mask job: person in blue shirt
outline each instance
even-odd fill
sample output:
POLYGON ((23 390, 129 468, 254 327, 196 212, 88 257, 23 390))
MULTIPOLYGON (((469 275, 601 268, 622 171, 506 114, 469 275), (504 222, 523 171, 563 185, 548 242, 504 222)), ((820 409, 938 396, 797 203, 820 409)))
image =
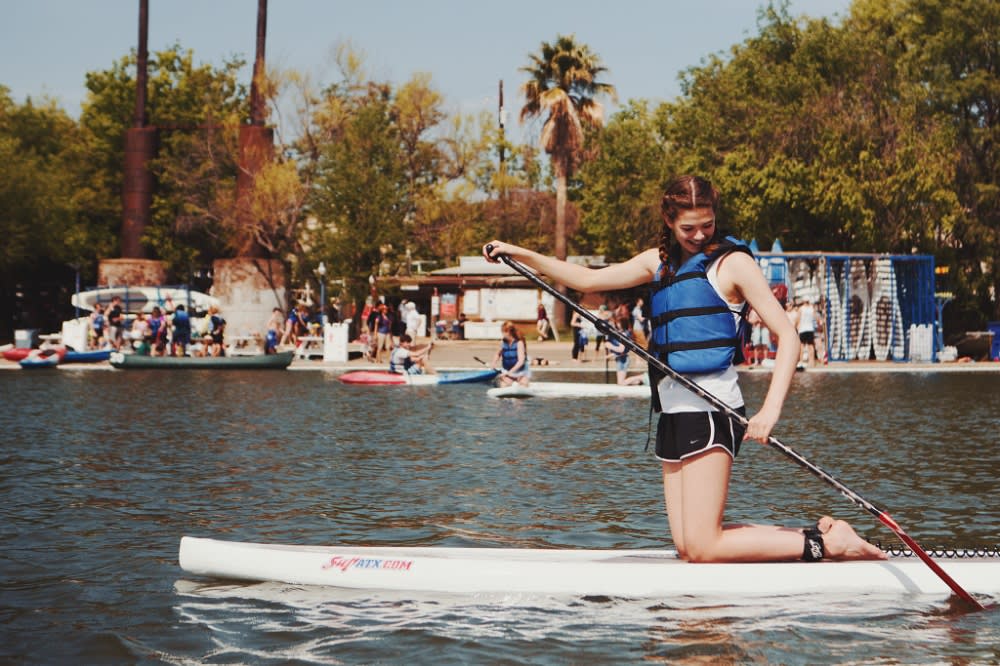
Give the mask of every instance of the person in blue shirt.
POLYGON ((649 248, 628 260, 597 270, 559 260, 496 239, 484 246, 484 254, 490 262, 505 254, 559 283, 581 293, 605 292, 647 285, 651 286, 651 349, 673 369, 738 411, 745 408, 733 361, 740 346, 738 323, 746 307, 754 308, 778 342, 770 384, 760 409, 750 417, 745 428, 668 376, 652 377, 654 405, 660 413, 656 439, 656 457, 660 460, 670 532, 680 557, 691 562, 747 562, 831 559, 885 559, 885 553, 863 539, 845 522, 824 515, 812 528, 723 524, 733 462, 744 439, 765 443, 778 420, 799 359, 799 338, 746 245, 725 235, 718 226, 719 194, 709 181, 697 176, 682 176, 666 186, 661 202, 662 229, 659 247, 649 248))
POLYGON ((176 306, 172 319, 173 333, 171 347, 171 356, 185 356, 187 347, 190 343, 191 329, 191 324, 189 316, 185 309, 185 305, 181 304, 176 306))

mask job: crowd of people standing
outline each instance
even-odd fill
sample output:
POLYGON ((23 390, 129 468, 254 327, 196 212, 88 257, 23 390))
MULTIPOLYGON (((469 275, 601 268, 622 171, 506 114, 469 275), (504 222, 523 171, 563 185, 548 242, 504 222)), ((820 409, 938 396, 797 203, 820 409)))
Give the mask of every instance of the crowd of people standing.
POLYGON ((193 342, 198 344, 194 355, 207 356, 225 356, 225 336, 226 322, 217 306, 211 306, 195 328, 190 315, 183 303, 175 305, 168 297, 163 306, 155 305, 149 313, 139 312, 129 317, 125 311, 120 297, 114 295, 108 305, 96 304, 89 318, 87 346, 91 349, 111 349, 115 351, 127 350, 138 354, 156 356, 186 356, 193 342))

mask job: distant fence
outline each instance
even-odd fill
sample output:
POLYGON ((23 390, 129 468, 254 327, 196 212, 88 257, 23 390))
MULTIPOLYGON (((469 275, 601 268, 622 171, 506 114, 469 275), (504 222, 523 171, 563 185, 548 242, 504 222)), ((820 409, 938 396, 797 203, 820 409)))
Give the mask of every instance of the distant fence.
POLYGON ((822 338, 828 361, 868 360, 936 361, 937 321, 935 303, 934 258, 929 255, 896 255, 817 253, 774 253, 761 252, 755 255, 772 288, 783 284, 788 298, 796 302, 807 300, 816 305, 823 324, 822 338))

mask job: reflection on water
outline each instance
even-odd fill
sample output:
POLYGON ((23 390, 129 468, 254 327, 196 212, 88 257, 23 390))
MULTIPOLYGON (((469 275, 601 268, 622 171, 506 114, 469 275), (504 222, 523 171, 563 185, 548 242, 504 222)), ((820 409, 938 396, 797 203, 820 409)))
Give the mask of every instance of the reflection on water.
MULTIPOLYGON (((906 597, 730 599, 645 600, 387 595, 270 584, 234 585, 186 578, 175 562, 182 533, 245 540, 321 544, 640 548, 669 546, 657 464, 645 452, 649 409, 641 401, 617 399, 506 401, 485 399, 485 386, 425 387, 347 387, 323 372, 251 373, 62 372, 51 373, 0 372, 1 425, 5 435, 0 455, 0 535, 4 537, 0 661, 158 662, 465 663, 498 662, 836 663, 882 661, 978 663, 996 661, 1000 624, 994 612, 965 614, 944 600, 906 597)), ((992 374, 832 375, 800 373, 776 435, 868 499, 885 507, 924 546, 990 546, 1000 541, 1000 516, 991 502, 1000 455, 993 439, 1000 406, 1000 376, 992 374)), ((889 542, 893 536, 820 482, 769 448, 746 445, 737 463, 727 520, 803 523, 828 510, 849 518, 867 536, 889 542)), ((748 374, 744 385, 751 408, 762 400, 768 376, 748 374)))

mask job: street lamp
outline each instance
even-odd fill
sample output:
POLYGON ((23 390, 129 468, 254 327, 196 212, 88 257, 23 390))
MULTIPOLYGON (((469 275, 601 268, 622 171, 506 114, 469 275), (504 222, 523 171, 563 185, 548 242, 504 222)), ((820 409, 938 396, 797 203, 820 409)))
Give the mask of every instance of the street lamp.
POLYGON ((325 291, 325 276, 327 272, 324 262, 321 261, 317 267, 316 272, 320 276, 321 304, 321 308, 320 312, 321 318, 321 324, 325 327, 327 321, 325 291))

